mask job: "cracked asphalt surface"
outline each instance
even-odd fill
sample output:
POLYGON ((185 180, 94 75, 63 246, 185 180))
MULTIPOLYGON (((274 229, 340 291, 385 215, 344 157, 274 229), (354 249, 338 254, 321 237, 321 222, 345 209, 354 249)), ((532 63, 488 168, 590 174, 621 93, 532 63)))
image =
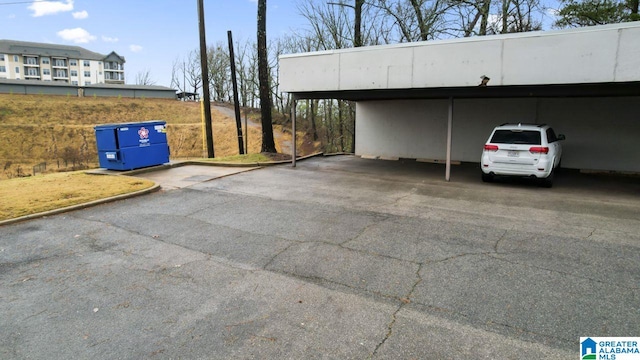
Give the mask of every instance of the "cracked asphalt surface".
POLYGON ((0 227, 0 358, 5 359, 167 359, 190 358, 297 359, 464 359, 577 358, 579 336, 638 336, 640 332, 640 185, 636 178, 609 179, 562 172, 551 190, 520 182, 480 183, 478 168, 453 167, 451 183, 444 182, 442 165, 367 160, 349 156, 306 159, 295 168, 285 165, 259 169, 69 213, 0 227))

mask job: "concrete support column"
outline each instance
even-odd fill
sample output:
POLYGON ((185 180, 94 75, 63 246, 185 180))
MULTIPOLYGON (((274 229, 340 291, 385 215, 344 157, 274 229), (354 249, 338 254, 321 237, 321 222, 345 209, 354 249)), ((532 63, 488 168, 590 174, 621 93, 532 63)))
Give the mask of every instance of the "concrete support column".
POLYGON ((292 127, 292 146, 291 144, 292 152, 292 167, 296 167, 296 159, 297 155, 296 148, 297 141, 296 130, 296 115, 297 99, 295 95, 292 95, 291 115, 292 127))
POLYGON ((445 179, 447 182, 450 181, 451 165, 451 157, 452 137, 452 133, 453 111, 453 97, 449 97, 448 118, 447 134, 446 157, 446 170, 445 179))

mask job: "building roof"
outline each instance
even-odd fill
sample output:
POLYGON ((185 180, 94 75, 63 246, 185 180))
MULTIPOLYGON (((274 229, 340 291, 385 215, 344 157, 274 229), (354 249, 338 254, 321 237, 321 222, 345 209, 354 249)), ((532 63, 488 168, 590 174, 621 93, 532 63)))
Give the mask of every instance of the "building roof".
POLYGON ((42 43, 8 40, 0 39, 0 53, 5 54, 36 55, 40 56, 61 57, 75 59, 102 61, 107 57, 113 54, 117 55, 123 62, 125 61, 124 57, 120 56, 114 52, 112 52, 108 55, 97 53, 78 46, 61 45, 57 44, 42 43))
POLYGON ((134 90, 168 91, 175 92, 176 90, 165 86, 147 85, 112 84, 105 84, 103 83, 79 86, 63 82, 32 80, 10 79, 0 79, 0 84, 21 85, 29 86, 30 85, 50 87, 61 87, 88 88, 111 89, 134 90))
POLYGON ((124 84, 108 84, 100 83, 98 84, 93 84, 82 86, 85 88, 102 88, 107 89, 140 90, 144 90, 165 91, 170 91, 175 92, 176 90, 168 87, 155 85, 146 85, 124 84))

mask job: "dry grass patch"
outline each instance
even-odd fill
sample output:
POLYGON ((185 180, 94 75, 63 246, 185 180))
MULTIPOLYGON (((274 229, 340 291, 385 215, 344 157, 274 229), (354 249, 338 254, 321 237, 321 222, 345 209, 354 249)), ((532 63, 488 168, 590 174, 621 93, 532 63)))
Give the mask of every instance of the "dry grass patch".
POLYGON ((16 178, 0 181, 0 220, 5 220, 88 202, 112 196, 138 191, 152 187, 154 183, 147 180, 122 176, 92 175, 81 172, 62 173, 50 174, 24 178, 16 178))

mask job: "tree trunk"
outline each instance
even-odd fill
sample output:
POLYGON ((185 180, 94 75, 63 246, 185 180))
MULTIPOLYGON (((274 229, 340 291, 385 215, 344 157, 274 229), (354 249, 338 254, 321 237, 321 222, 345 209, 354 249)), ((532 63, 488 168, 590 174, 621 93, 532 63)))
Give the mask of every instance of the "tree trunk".
POLYGON ((261 152, 276 153, 273 131, 271 108, 271 101, 269 81, 269 74, 267 52, 266 17, 266 0, 258 0, 257 38, 258 54, 258 71, 261 115, 262 131, 262 143, 261 152))
POLYGON ((362 8, 365 0, 355 0, 355 8, 354 6, 355 11, 354 32, 354 47, 360 47, 363 45, 361 32, 362 14, 362 8))

